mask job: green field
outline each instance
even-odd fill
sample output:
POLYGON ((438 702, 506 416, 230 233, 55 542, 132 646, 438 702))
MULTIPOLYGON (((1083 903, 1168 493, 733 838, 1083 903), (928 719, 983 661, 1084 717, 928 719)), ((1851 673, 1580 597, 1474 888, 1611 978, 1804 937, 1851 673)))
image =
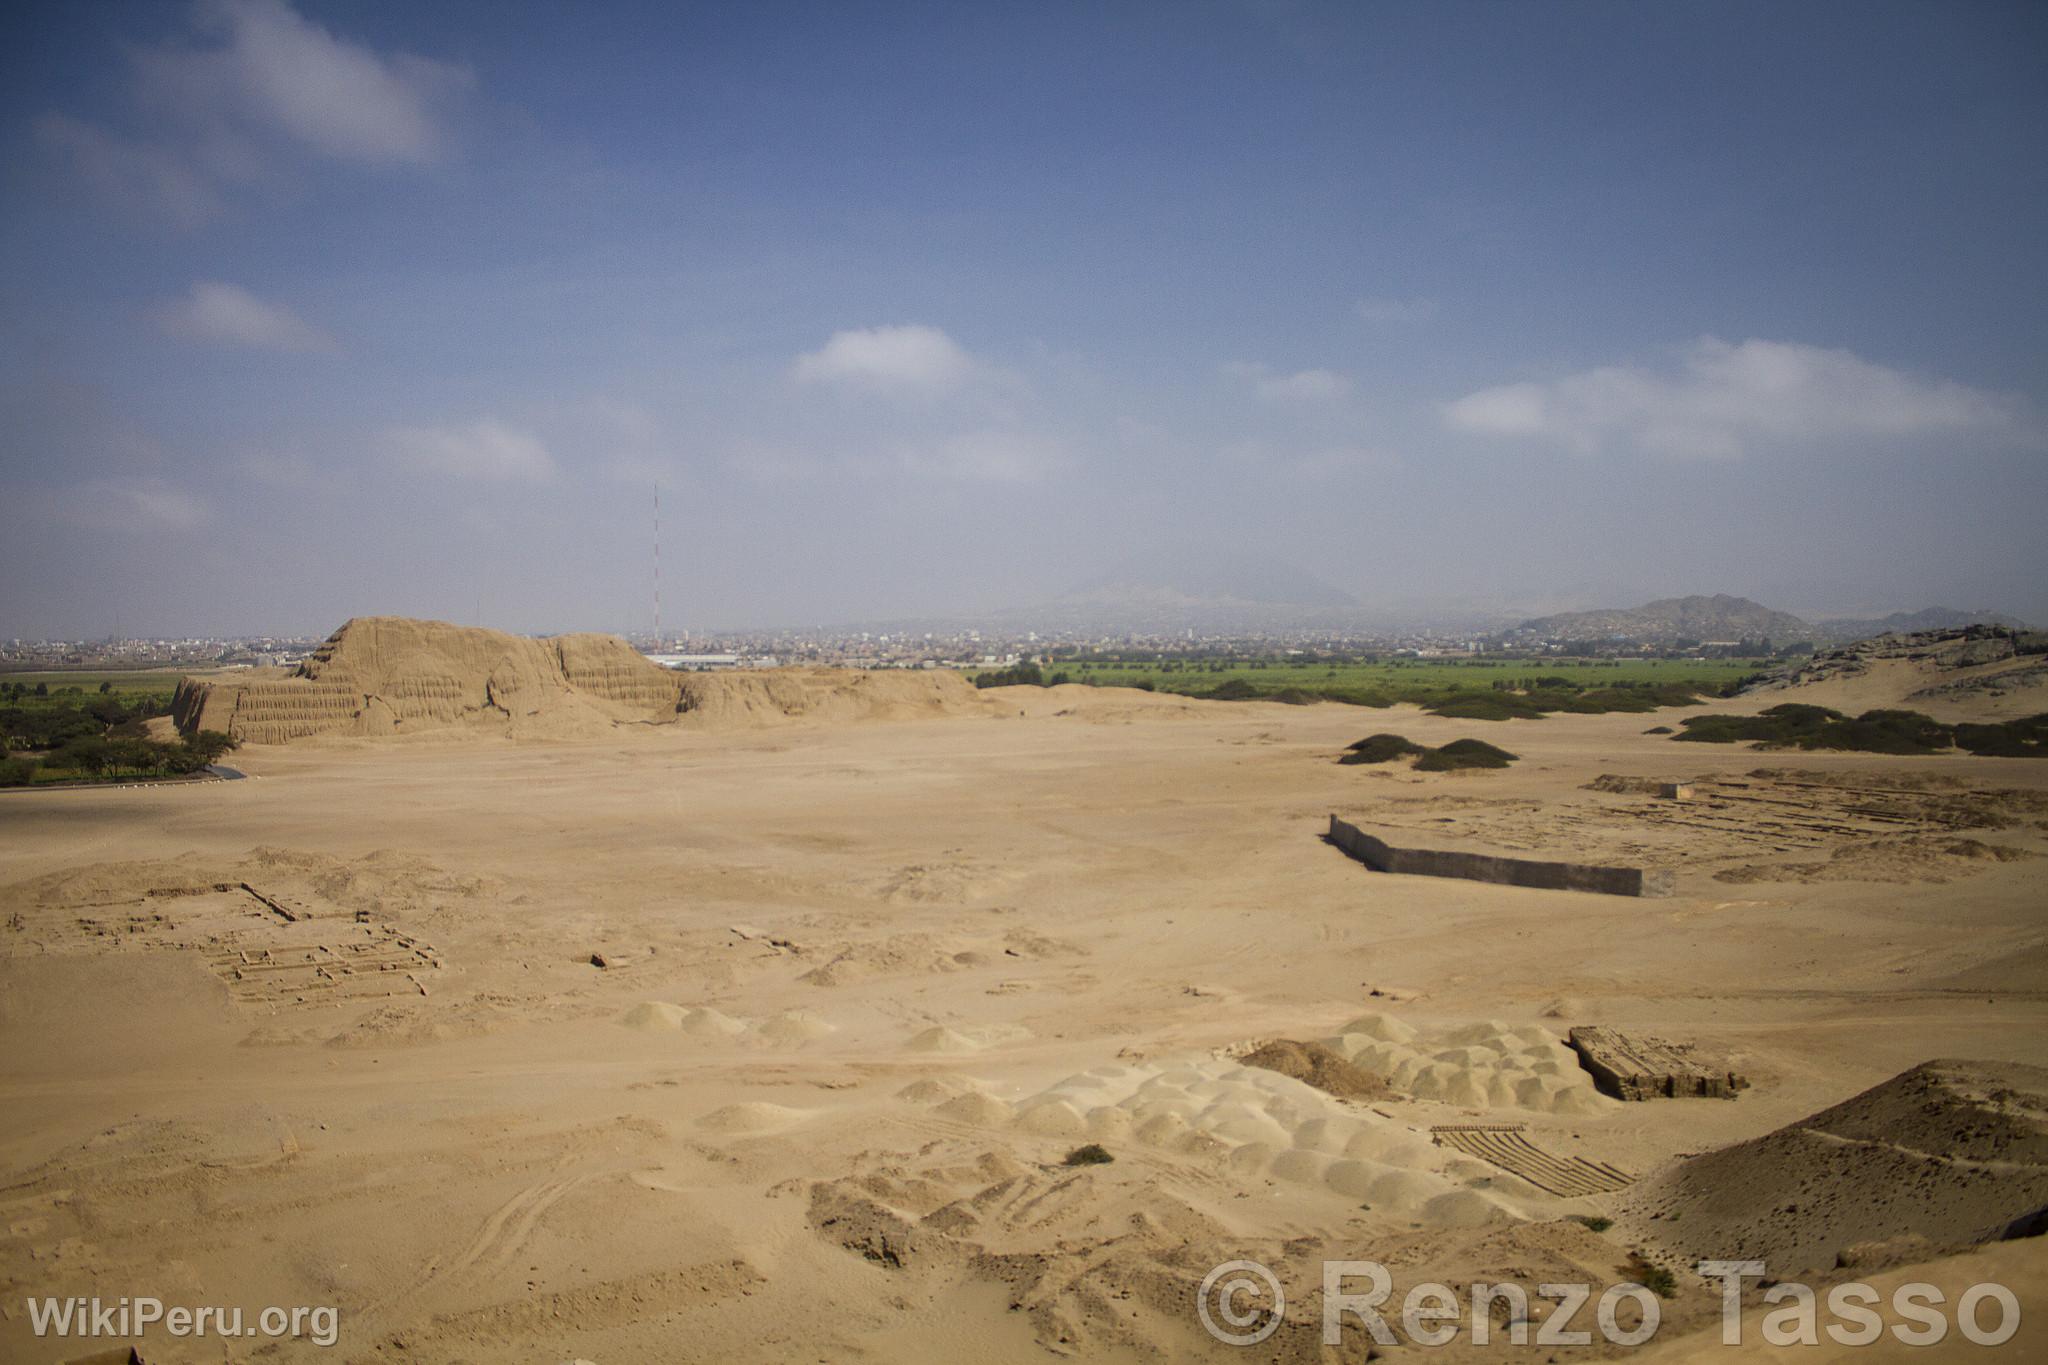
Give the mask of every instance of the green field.
POLYGON ((1236 661, 1167 660, 1149 663, 1058 659, 1043 669, 1047 676, 1065 672, 1071 682, 1128 687, 1148 680, 1156 690, 1190 694, 1207 692, 1235 678, 1263 692, 1331 690, 1390 695, 1401 701, 1461 692, 1495 690, 1497 684, 1522 690, 1534 689, 1539 680, 1563 679, 1573 689, 1681 685, 1716 694, 1774 663, 1767 659, 1690 659, 1395 660, 1367 663, 1283 659, 1236 661))
POLYGON ((180 679, 188 675, 189 670, 149 669, 124 670, 41 672, 0 672, 0 690, 6 690, 17 684, 28 691, 21 704, 31 704, 37 685, 46 685, 49 694, 57 694, 69 688, 86 694, 98 695, 103 682, 109 684, 109 694, 126 699, 142 696, 161 696, 167 703, 180 679))

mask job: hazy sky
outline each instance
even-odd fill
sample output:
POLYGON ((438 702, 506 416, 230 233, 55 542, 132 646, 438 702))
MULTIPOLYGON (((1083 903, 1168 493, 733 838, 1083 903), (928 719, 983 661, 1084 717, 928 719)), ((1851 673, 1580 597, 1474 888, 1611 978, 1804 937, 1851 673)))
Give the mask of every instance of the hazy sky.
POLYGON ((399 611, 529 630, 647 626, 651 486, 663 485, 665 621, 673 627, 815 622, 1026 605, 1149 551, 1222 543, 1278 554, 1376 606, 1484 602, 1538 610, 1718 589, 1804 613, 1982 605, 2048 621, 2048 8, 2038 4, 733 4, 203 3, 9 4, 0 20, 0 636, 327 630, 350 614, 399 611))

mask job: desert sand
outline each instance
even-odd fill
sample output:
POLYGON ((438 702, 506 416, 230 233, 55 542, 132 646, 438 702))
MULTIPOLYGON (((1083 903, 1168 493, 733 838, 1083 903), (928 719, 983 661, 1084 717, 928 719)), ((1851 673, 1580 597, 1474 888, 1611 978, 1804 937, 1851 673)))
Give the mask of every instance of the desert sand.
MULTIPOLYGON (((1794 1256, 1815 1281, 1861 1273, 1962 1287, 1993 1273, 2033 1309, 2048 1275, 2039 1239, 1971 1247, 2044 1198, 2039 1077, 2048 1060, 2048 772, 2024 759, 1765 754, 1644 734, 1679 712, 1482 723, 1331 705, 1216 703, 1081 687, 991 690, 925 677, 649 678, 611 653, 536 648, 361 723, 249 736, 238 783, 40 794, 0 801, 0 1327, 0 1360, 70 1361, 95 1347, 33 1338, 24 1295, 153 1293, 173 1302, 338 1306, 340 1346, 149 1341, 146 1360, 598 1361, 1327 1359, 1312 1305, 1249 1356, 1203 1334, 1192 1296, 1208 1267, 1243 1256, 1273 1266, 1296 1305, 1311 1305, 1322 1258, 1378 1259, 1409 1282, 1627 1280, 1634 1253, 1679 1268, 1722 1232, 1794 1256), (1936 1057, 1995 1065, 1953 1073, 2013 1131, 1996 1153, 1967 1148, 1981 1111, 1925 1120, 1904 1145, 1971 1196, 1922 1228, 1883 1191, 1843 1194, 1832 1152, 1926 1112, 1925 1084, 1798 1126, 1936 1057), (1668 868, 1677 894, 1658 901, 1373 873, 1322 842, 1330 812, 1410 844, 1668 868), (1591 1022, 1684 1041, 1749 1078, 1738 1099, 1623 1103, 1598 1093, 1562 1038, 1591 1022), (1509 771, 1437 774, 1336 765, 1344 744, 1383 729, 1432 745, 1473 734, 1523 755, 1509 771), (1432 1136, 1450 1125, 1517 1125, 1549 1165, 1612 1173, 1565 1194, 1432 1136), (1315 1042, 1385 1083, 1385 1094, 1340 1096, 1241 1059, 1275 1039, 1315 1042), (1660 801, 1653 785, 1683 779, 1693 799, 1660 801), (1113 1163, 1060 1164, 1092 1141, 1113 1163)), ((1682 1273, 1654 1351, 1714 1354, 1718 1294, 1682 1273)), ((1440 1358, 1547 1358, 1557 1348, 1470 1347, 1461 1336, 1440 1358)), ((369 696, 360 663, 328 689, 369 696)), ((2033 1321, 2007 1350, 2043 1349, 2033 1321)))

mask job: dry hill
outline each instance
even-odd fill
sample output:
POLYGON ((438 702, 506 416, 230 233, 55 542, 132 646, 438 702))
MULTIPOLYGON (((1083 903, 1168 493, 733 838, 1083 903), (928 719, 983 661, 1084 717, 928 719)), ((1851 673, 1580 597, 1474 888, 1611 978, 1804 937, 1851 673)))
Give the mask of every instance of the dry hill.
POLYGON ((1668 642, 1680 640, 1715 641, 1762 639, 1785 642, 1814 638, 1814 628, 1799 618, 1740 597, 1720 594, 1656 600, 1631 609, 1598 609, 1563 613, 1529 620, 1516 627, 1514 632, 1546 639, 1591 640, 1617 638, 1649 642, 1668 642))
POLYGON ((1799 692, 1798 700, 1854 712, 1872 708, 1901 707, 1924 711, 1945 720, 1985 720, 2031 715, 2048 709, 2048 633, 1979 625, 1962 628, 1880 636, 1822 652, 1781 669, 1749 689, 1757 693, 1799 692))
POLYGON ((2048 1069, 2006 1062, 1929 1061, 1825 1111, 1761 1137, 1677 1162, 1632 1189, 1626 1201, 1631 1232, 1682 1258, 1762 1259, 1779 1278, 1851 1266, 1912 1260, 2001 1238, 2037 1234, 2048 1197, 2048 1069))

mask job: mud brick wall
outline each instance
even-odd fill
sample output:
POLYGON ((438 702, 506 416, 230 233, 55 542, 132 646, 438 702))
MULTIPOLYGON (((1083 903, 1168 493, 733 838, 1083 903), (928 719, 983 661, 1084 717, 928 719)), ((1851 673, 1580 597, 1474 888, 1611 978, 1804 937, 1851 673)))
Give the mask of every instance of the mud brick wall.
POLYGON ((1445 877, 1545 889, 1568 890, 1641 897, 1668 896, 1672 890, 1672 874, 1641 869, 1531 860, 1460 852, 1397 848, 1332 815, 1327 840, 1351 857, 1378 871, 1409 875, 1445 877))

